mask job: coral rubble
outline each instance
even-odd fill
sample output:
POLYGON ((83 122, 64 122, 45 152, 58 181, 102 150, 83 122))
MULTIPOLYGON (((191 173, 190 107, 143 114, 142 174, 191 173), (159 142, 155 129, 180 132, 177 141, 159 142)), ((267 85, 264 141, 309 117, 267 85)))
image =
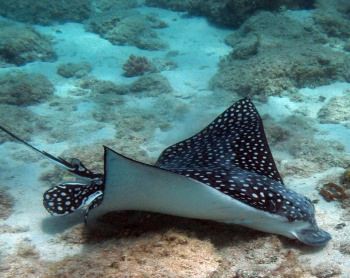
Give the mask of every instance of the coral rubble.
POLYGON ((105 80, 100 80, 92 78, 86 78, 88 79, 83 79, 81 83, 80 82, 80 87, 85 90, 89 90, 90 91, 92 96, 100 96, 100 97, 104 95, 113 95, 115 96, 120 95, 127 94, 129 89, 128 86, 124 85, 115 84, 114 82, 105 80))
POLYGON ((54 92, 54 87, 52 84, 44 75, 40 74, 20 72, 12 72, 0 75, 0 102, 4 104, 8 104, 21 106, 25 106, 34 104, 49 100, 52 96, 54 92))
POLYGON ((37 61, 50 61, 55 59, 56 55, 53 49, 51 42, 49 38, 39 33, 32 28, 27 26, 23 26, 18 24, 9 24, 0 22, 0 62, 9 64, 22 65, 30 62, 37 61))

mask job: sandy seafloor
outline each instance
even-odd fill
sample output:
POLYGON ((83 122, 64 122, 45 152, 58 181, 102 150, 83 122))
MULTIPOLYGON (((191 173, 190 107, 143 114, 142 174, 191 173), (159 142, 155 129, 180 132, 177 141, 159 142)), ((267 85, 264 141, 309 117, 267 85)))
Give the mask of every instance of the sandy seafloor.
MULTIPOLYGON (((114 135, 124 131, 109 123, 102 124, 91 117, 95 109, 102 109, 83 95, 70 95, 75 88, 77 80, 63 78, 56 73, 56 66, 63 62, 75 62, 88 61, 93 67, 92 75, 96 78, 121 83, 130 83, 135 79, 122 76, 122 65, 130 54, 145 55, 150 58, 163 57, 170 50, 178 51, 179 55, 171 58, 179 65, 176 69, 161 72, 169 81, 173 89, 171 101, 179 101, 188 107, 181 116, 173 118, 169 129, 163 131, 158 128, 151 131, 152 136, 136 142, 133 148, 145 151, 149 158, 154 161, 159 153, 168 145, 189 136, 202 128, 233 102, 230 96, 215 94, 208 89, 208 82, 216 71, 219 59, 231 50, 225 45, 224 39, 231 31, 209 25, 205 19, 194 17, 185 17, 181 14, 154 8, 146 8, 143 12, 155 12, 162 20, 171 21, 168 28, 159 30, 158 35, 170 45, 166 50, 152 51, 144 51, 131 46, 116 46, 95 34, 85 31, 82 25, 77 23, 70 23, 45 27, 35 26, 37 30, 53 37, 58 58, 56 62, 33 62, 21 67, 25 72, 38 72, 44 74, 55 85, 55 96, 65 103, 75 103, 77 108, 73 111, 54 110, 46 103, 30 106, 30 110, 52 123, 52 128, 63 133, 66 139, 55 142, 46 138, 47 134, 31 134, 30 143, 53 154, 58 155, 69 148, 76 147, 88 148, 95 144, 102 153, 102 144, 117 140, 114 135), (97 123, 99 128, 89 129, 97 123)), ((14 211, 7 220, 0 220, 0 226, 14 229, 3 229, 0 235, 0 264, 5 263, 0 268, 0 277, 26 277, 16 275, 16 270, 23 275, 21 266, 10 267, 9 262, 16 263, 10 257, 22 257, 18 260, 22 266, 34 264, 30 254, 24 255, 17 250, 24 245, 32 246, 36 251, 32 253, 36 260, 52 262, 61 260, 67 256, 80 254, 86 252, 84 244, 66 242, 59 237, 64 231, 60 227, 64 221, 63 217, 56 221, 45 210, 42 205, 42 194, 48 188, 40 178, 42 174, 55 169, 42 158, 32 153, 18 143, 9 141, 0 145, 0 186, 5 186, 15 200, 14 211)), ((296 265, 313 269, 302 277, 311 277, 322 264, 326 269, 339 268, 341 273, 331 277, 350 277, 350 255, 339 251, 339 245, 350 244, 350 216, 346 215, 339 202, 326 202, 319 194, 317 188, 327 180, 337 181, 345 169, 330 166, 325 169, 314 169, 304 176, 288 173, 285 177, 285 182, 289 187, 313 200, 319 200, 316 206, 318 224, 331 233, 333 238, 325 248, 319 249, 307 248, 293 241, 282 239, 282 246, 271 249, 270 242, 279 241, 279 237, 270 237, 261 233, 253 234, 252 238, 235 234, 231 239, 226 235, 227 243, 214 244, 214 252, 219 258, 211 267, 220 266, 220 256, 225 256, 225 262, 235 261, 235 265, 229 265, 225 270, 227 274, 242 269, 248 273, 251 269, 255 269, 256 260, 246 256, 247 249, 229 251, 236 241, 258 242, 256 252, 262 256, 277 256, 276 260, 265 263, 265 267, 272 268, 279 263, 278 257, 290 250, 296 253, 296 265), (265 243, 268 254, 263 253, 265 243), (344 223, 343 227, 339 229, 339 223, 344 223)), ((317 112, 331 97, 349 94, 350 84, 338 82, 329 85, 313 88, 304 88, 294 93, 300 97, 298 101, 288 96, 279 96, 269 97, 266 103, 254 102, 262 115, 269 114, 275 122, 279 122, 296 112, 302 118, 314 119, 315 138, 334 140, 344 145, 346 154, 350 152, 350 129, 343 123, 321 124, 317 117, 317 112), (325 102, 317 102, 320 96, 325 98, 325 102)), ((124 96, 124 107, 141 107, 152 114, 157 114, 159 106, 154 106, 154 98, 150 97, 141 98, 135 94, 124 96)), ((280 165, 293 164, 295 159, 289 152, 288 147, 274 151, 274 146, 270 145, 280 165)), ((210 277, 211 270, 207 269, 200 274, 193 274, 193 277, 210 277)), ((16 123, 7 122, 6 125, 16 131, 16 123)), ((247 229, 238 230, 231 233, 247 233, 247 229)), ((11 71, 13 68, 1 68, 0 72, 11 71)), ((129 277, 126 269, 125 275, 115 277, 129 277)), ((203 244, 207 244, 207 239, 203 239, 203 244)), ((290 268, 298 268, 291 263, 290 268)), ((142 123, 147 127, 147 120, 142 123)), ((38 264, 45 269, 45 264, 38 264)), ((213 232, 211 227, 207 233, 213 232)))

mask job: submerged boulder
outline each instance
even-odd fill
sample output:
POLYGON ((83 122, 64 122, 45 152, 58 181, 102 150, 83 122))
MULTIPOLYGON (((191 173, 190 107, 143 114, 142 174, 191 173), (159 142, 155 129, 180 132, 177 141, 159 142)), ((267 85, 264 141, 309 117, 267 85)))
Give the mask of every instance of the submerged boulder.
POLYGON ((30 62, 37 61, 47 61, 54 60, 56 56, 52 46, 51 40, 47 37, 41 34, 30 27, 14 24, 0 23, 0 62, 8 64, 22 65, 30 62))
POLYGON ((14 72, 0 75, 0 104, 9 104, 21 106, 25 106, 34 104, 42 102, 47 100, 53 95, 54 91, 54 87, 50 81, 42 74, 30 74, 22 72, 14 72))

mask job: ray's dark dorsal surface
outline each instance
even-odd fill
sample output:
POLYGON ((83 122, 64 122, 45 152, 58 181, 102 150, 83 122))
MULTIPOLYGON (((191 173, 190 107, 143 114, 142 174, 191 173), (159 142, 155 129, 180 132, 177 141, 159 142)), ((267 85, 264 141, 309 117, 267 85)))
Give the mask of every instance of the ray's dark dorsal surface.
POLYGON ((203 130, 194 136, 165 149, 157 161, 156 165, 169 170, 178 169, 201 169, 205 168, 209 169, 221 169, 230 170, 236 167, 262 175, 283 183, 282 179, 277 169, 266 138, 262 121, 253 103, 247 97, 235 103, 218 117, 208 126, 203 130))
POLYGON ((296 194, 285 187, 276 166, 267 141, 261 118, 250 99, 246 98, 235 103, 218 117, 208 126, 196 135, 169 147, 163 151, 156 164, 159 167, 197 180, 249 205, 259 209, 275 213, 279 213, 287 217, 289 221, 310 217, 298 207, 304 202, 311 203, 308 199, 304 200, 296 194))
POLYGON ((314 205, 308 198, 286 187, 277 169, 266 138, 262 121, 251 99, 245 98, 235 103, 199 133, 164 150, 154 166, 130 159, 106 147, 104 149, 104 174, 94 173, 86 168, 79 159, 65 160, 38 149, 21 139, 5 128, 0 129, 28 147, 44 156, 80 178, 82 182, 66 182, 49 189, 43 195, 44 207, 53 215, 64 215, 83 210, 86 222, 88 216, 94 220, 110 211, 131 210, 139 210, 241 225, 254 229, 295 239, 312 246, 323 246, 332 238, 327 232, 319 228, 316 222, 314 205))

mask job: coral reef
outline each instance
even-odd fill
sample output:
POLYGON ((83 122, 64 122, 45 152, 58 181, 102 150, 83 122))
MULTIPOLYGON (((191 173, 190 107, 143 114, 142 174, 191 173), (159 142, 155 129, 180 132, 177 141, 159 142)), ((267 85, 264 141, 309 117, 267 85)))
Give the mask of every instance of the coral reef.
POLYGON ((54 92, 54 87, 48 79, 44 75, 40 74, 20 72, 12 72, 0 75, 0 102, 4 104, 8 104, 21 106, 25 106, 34 104, 46 101, 51 98, 54 92))
POLYGON ((283 176, 306 177, 332 167, 339 167, 346 168, 350 163, 350 154, 345 151, 345 146, 336 141, 330 140, 324 140, 317 136, 317 121, 304 116, 302 111, 295 111, 293 115, 280 120, 273 119, 267 115, 262 115, 264 122, 265 129, 268 140, 271 144, 278 168, 283 176), (292 155, 293 159, 286 159, 284 154, 288 149, 288 156, 292 155))
POLYGON ((115 146, 117 151, 131 157, 137 156, 143 158, 140 160, 144 161, 149 159, 144 151, 140 150, 139 146, 152 138, 156 129, 165 130, 170 128, 172 123, 176 119, 181 119, 188 110, 187 104, 177 98, 171 93, 172 89, 167 79, 163 76, 159 74, 147 74, 138 78, 132 83, 128 85, 118 85, 112 82, 92 79, 86 79, 81 81, 80 85, 83 90, 90 91, 89 98, 102 109, 96 109, 92 114, 93 118, 102 124, 110 124, 116 127, 116 137, 115 142, 111 142, 111 146, 115 146), (151 98, 147 101, 151 105, 137 105, 142 98, 151 98), (128 103, 128 105, 120 105, 131 99, 136 100, 128 103), (127 98, 124 94, 128 94, 127 98))
POLYGON ((83 77, 90 73, 92 69, 91 65, 89 63, 85 62, 80 62, 82 63, 67 63, 59 65, 57 69, 57 73, 63 77, 68 78, 73 78, 71 77, 79 78, 83 77))
POLYGON ((120 95, 127 94, 129 90, 128 86, 126 85, 118 85, 111 81, 94 79, 95 78, 86 78, 88 79, 83 79, 80 85, 81 88, 90 91, 92 96, 97 96, 106 95, 110 94, 115 96, 120 95))
POLYGON ((147 57, 141 56, 130 55, 127 61, 124 63, 123 68, 124 72, 124 76, 129 77, 133 77, 142 75, 148 72, 152 72, 156 70, 155 69, 154 65, 146 58, 147 57))
POLYGON ((172 1, 164 0, 146 0, 146 4, 152 6, 156 6, 181 11, 186 11, 193 15, 202 15, 208 17, 209 20, 215 23, 227 26, 237 27, 243 23, 248 18, 260 10, 277 10, 282 7, 295 8, 313 8, 314 4, 314 0, 299 0, 295 1, 291 0, 282 0, 274 1, 262 0, 258 1, 240 0, 209 0, 211 1, 203 0, 170 0, 172 1))
POLYGON ((160 7, 177 11, 183 11, 181 12, 188 11, 189 11, 192 6, 192 1, 184 0, 146 0, 146 4, 150 6, 160 7))
POLYGON ((349 90, 345 92, 344 91, 344 95, 335 97, 333 97, 319 110, 318 114, 318 118, 319 118, 321 123, 333 123, 350 122, 350 92, 349 90))
POLYGON ((149 74, 139 78, 130 85, 130 91, 133 92, 143 92, 148 96, 157 96, 162 94, 171 92, 172 90, 171 86, 169 82, 165 77, 160 74, 149 74))
POLYGON ((318 165, 319 169, 326 169, 330 167, 345 167, 349 165, 350 159, 350 155, 345 152, 344 146, 336 141, 320 140, 313 138, 303 138, 297 136, 287 142, 290 152, 294 157, 301 159, 314 163, 318 165))
POLYGON ((292 90, 296 88, 311 87, 327 84, 336 80, 342 80, 349 81, 350 57, 344 53, 337 51, 324 45, 325 40, 323 35, 315 30, 312 25, 299 22, 283 14, 274 14, 267 12, 262 12, 247 20, 238 31, 227 38, 227 43, 235 49, 221 61, 218 72, 211 81, 211 88, 233 92, 242 96, 257 95, 262 96, 278 94, 285 90, 292 90))
POLYGON ((109 11, 115 9, 123 10, 137 7, 139 3, 138 2, 137 0, 127 0, 129 1, 121 0, 92 0, 93 6, 93 11, 96 13, 101 13, 109 11))
POLYGON ((33 28, 27 26, 23 26, 18 24, 9 24, 0 22, 0 62, 9 64, 22 65, 30 62, 37 61, 53 61, 56 57, 50 39, 34 30, 33 28))
POLYGON ((14 203, 14 199, 8 194, 7 190, 0 188, 0 220, 2 220, 6 219, 12 214, 14 203))
MULTIPOLYGON (((17 134, 17 135, 26 140, 30 140, 30 136, 38 132, 42 132, 51 128, 49 123, 47 119, 40 117, 36 115, 32 112, 24 107, 20 107, 13 105, 0 104, 0 118, 3 126, 8 124, 7 127, 17 134), (12 124, 15 123, 15 126, 12 124)), ((0 143, 13 140, 13 138, 8 136, 2 132, 0 132, 0 143)))
POLYGON ((166 24, 154 16, 141 14, 135 11, 115 9, 104 13, 94 15, 88 22, 86 28, 90 31, 97 33, 102 37, 110 41, 111 43, 119 45, 132 45, 141 49, 154 50, 164 49, 166 45, 157 35, 156 31, 153 29, 165 28, 166 24))
POLYGON ((325 33, 331 37, 336 37, 346 39, 348 39, 350 35, 350 31, 349 26, 350 22, 349 15, 350 5, 349 1, 343 0, 337 0, 331 1, 323 0, 319 0, 315 3, 317 3, 317 9, 313 16, 316 23, 325 33))
POLYGON ((16 20, 30 23, 49 24, 56 22, 76 21, 80 22, 88 18, 91 10, 90 4, 90 0, 66 0, 58 1, 44 0, 40 1, 30 0, 13 0, 9 1, 0 1, 0 15, 16 20))

